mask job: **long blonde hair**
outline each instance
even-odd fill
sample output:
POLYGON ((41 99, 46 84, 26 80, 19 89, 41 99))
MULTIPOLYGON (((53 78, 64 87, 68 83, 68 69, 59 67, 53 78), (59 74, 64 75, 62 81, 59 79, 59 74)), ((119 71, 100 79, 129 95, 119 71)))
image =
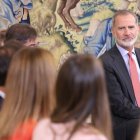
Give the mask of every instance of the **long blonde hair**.
POLYGON ((53 92, 55 77, 55 67, 52 55, 49 51, 39 48, 25 48, 16 53, 11 62, 11 63, 8 74, 6 84, 6 93, 7 95, 3 105, 3 107, 0 113, 0 138, 3 137, 10 135, 14 130, 16 126, 30 118, 36 119, 37 120, 43 117, 46 117, 50 115, 54 103, 53 92))

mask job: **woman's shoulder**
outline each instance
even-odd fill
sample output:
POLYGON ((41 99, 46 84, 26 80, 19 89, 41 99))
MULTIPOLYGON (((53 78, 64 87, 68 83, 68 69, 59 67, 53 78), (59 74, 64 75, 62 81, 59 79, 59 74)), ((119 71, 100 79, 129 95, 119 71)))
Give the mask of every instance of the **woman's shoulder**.
POLYGON ((33 140, 40 140, 53 139, 54 135, 54 134, 60 136, 58 135, 65 134, 63 133, 67 130, 65 129, 63 124, 58 124, 52 123, 50 119, 46 118, 48 119, 44 119, 40 121, 39 121, 34 130, 33 135, 33 140))
POLYGON ((37 127, 44 127, 46 126, 50 123, 50 119, 46 118, 41 120, 37 123, 37 127))
POLYGON ((82 126, 81 127, 78 131, 77 131, 73 137, 73 139, 71 140, 75 140, 79 138, 81 139, 79 140, 107 140, 107 138, 98 130, 92 126, 85 124, 82 126))
POLYGON ((35 128, 35 132, 44 132, 45 130, 45 133, 51 133, 52 129, 53 130, 60 134, 61 133, 65 133, 67 126, 65 123, 52 123, 50 119, 49 118, 45 118, 47 119, 44 119, 38 122, 38 123, 35 128))
MULTIPOLYGON (((53 133, 54 131, 56 135, 57 133, 57 136, 61 136, 68 137, 70 133, 71 129, 73 126, 74 122, 70 122, 65 124, 63 123, 53 123, 49 120, 51 119, 44 119, 40 121, 37 125, 34 131, 33 136, 33 140, 37 140, 42 139, 42 140, 53 137, 53 133)), ((84 124, 76 131, 71 139, 74 140, 80 139, 81 140, 107 140, 107 139, 102 133, 92 126, 88 124, 84 124)))
POLYGON ((72 139, 73 140, 78 140, 76 139, 85 140, 107 140, 107 139, 104 135, 100 133, 101 134, 92 134, 94 133, 88 134, 84 134, 81 133, 74 135, 72 139))

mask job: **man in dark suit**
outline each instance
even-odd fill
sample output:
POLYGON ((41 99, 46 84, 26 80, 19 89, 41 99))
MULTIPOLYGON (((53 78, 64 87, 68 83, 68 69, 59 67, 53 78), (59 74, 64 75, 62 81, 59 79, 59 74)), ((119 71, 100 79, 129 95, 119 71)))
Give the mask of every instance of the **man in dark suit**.
MULTIPOLYGON (((116 13, 113 18, 112 33, 116 41, 116 45, 111 49, 101 56, 101 60, 102 60, 105 72, 107 88, 109 96, 110 106, 111 106, 112 118, 113 127, 115 140, 132 140, 134 139, 138 124, 140 116, 140 107, 138 104, 138 100, 135 93, 133 82, 132 83, 131 70, 129 64, 130 60, 129 62, 130 55, 129 57, 128 53, 131 53, 134 60, 136 69, 138 74, 138 78, 137 82, 140 87, 140 49, 136 48, 134 48, 134 45, 137 39, 139 30, 138 24, 138 20, 137 16, 133 13, 129 11, 123 10, 121 10, 116 13)), ((140 91, 139 93, 138 97, 140 95, 140 91)))

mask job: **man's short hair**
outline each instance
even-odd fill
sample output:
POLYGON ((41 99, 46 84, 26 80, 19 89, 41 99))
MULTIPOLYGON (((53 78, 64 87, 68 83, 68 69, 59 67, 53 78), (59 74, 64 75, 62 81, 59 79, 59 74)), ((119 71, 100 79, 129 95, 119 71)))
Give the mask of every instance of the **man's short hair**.
POLYGON ((36 39, 37 37, 37 33, 36 31, 31 25, 27 24, 18 23, 16 24, 15 24, 11 26, 8 28, 6 33, 5 40, 6 41, 13 39, 20 41, 24 43, 26 43, 26 41, 30 39, 33 40, 31 39, 36 39))
POLYGON ((122 16, 131 15, 135 18, 136 24, 138 24, 138 18, 136 14, 129 10, 120 10, 116 12, 112 19, 112 25, 115 25, 115 21, 118 16, 122 16))

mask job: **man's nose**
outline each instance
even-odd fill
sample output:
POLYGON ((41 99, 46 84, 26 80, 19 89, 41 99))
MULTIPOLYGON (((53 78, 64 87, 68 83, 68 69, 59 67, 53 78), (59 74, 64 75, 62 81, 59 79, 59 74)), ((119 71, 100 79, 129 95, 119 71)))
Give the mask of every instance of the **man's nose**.
POLYGON ((125 36, 126 35, 130 35, 130 30, 126 28, 124 31, 125 36))

